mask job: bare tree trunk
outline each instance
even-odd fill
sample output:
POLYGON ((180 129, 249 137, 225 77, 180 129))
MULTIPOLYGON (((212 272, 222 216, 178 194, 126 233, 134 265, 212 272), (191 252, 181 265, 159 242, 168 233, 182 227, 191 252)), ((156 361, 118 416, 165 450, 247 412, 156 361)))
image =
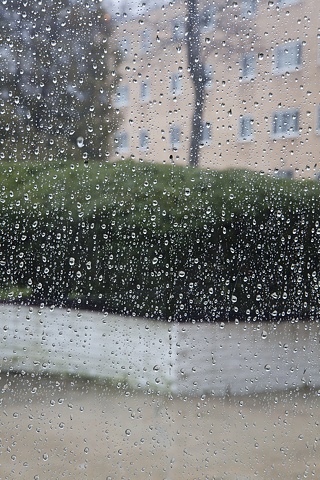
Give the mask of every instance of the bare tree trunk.
POLYGON ((201 58, 201 47, 200 40, 201 32, 200 17, 198 7, 198 0, 187 0, 187 20, 186 24, 187 32, 187 41, 188 63, 194 88, 195 101, 191 129, 191 133, 189 159, 189 166, 197 167, 199 163, 199 151, 202 138, 203 124, 203 116, 206 78, 204 65, 201 58))

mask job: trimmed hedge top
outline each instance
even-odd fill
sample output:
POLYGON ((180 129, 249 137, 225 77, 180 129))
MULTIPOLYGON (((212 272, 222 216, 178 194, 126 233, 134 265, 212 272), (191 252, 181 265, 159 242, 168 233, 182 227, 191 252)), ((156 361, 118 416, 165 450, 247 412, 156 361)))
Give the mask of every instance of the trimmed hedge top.
POLYGON ((24 163, 2 164, 2 189, 0 197, 2 204, 2 218, 5 212, 33 216, 48 216, 63 211, 70 219, 77 220, 91 215, 96 211, 110 212, 114 221, 129 226, 141 225, 159 228, 164 231, 173 227, 190 229, 201 228, 209 222, 221 224, 237 221, 243 218, 256 216, 265 211, 277 211, 296 212, 311 208, 320 209, 319 203, 320 187, 318 182, 307 180, 294 181, 286 179, 278 179, 258 173, 239 170, 215 171, 128 161, 124 161, 113 164, 107 163, 74 164, 68 161, 58 164, 48 163, 24 163))

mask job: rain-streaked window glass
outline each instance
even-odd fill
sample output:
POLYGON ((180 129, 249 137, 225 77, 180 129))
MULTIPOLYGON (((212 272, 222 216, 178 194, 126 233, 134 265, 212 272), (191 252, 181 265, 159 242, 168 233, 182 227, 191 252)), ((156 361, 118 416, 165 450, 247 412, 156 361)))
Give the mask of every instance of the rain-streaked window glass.
POLYGON ((254 133, 254 121, 252 116, 250 115, 245 115, 240 117, 239 122, 239 140, 244 141, 250 141, 253 139, 254 133))
POLYGON ((281 73, 290 72, 295 70, 301 67, 302 61, 302 47, 301 42, 290 42, 280 45, 275 48, 274 73, 281 73))
POLYGON ((289 109, 291 110, 277 111, 273 113, 272 120, 272 133, 273 137, 278 138, 298 136, 299 132, 299 109, 289 109))
POLYGON ((242 56, 241 63, 241 72, 242 76, 241 78, 246 81, 254 79, 255 75, 256 67, 256 58, 254 53, 247 53, 242 56))
POLYGON ((161 1, 95 0, 1 0, 0 5, 0 391, 0 479, 153 480, 287 480, 320 479, 320 193, 319 34, 320 2, 315 0, 165 0, 161 1))

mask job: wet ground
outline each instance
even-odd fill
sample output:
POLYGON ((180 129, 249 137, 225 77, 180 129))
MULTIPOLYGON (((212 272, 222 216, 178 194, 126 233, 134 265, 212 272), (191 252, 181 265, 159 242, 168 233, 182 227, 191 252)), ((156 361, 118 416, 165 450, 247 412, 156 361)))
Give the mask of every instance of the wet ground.
POLYGON ((2 373, 0 383, 0 479, 88 479, 92 480, 119 479, 166 479, 174 480, 189 479, 232 480, 320 478, 320 393, 315 390, 276 392, 248 396, 204 397, 172 397, 143 392, 134 392, 122 387, 112 387, 74 378, 46 377, 2 373))

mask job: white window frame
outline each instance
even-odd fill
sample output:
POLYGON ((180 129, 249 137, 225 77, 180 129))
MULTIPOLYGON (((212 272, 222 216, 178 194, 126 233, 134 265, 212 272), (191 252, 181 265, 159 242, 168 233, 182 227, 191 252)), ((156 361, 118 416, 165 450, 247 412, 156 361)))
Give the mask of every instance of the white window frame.
POLYGON ((128 151, 129 149, 129 137, 128 133, 124 130, 120 130, 116 132, 114 139, 116 153, 124 153, 128 151))
POLYGON ((254 136, 254 126, 253 124, 254 120, 252 115, 241 115, 239 119, 239 133, 238 138, 240 142, 249 142, 253 140, 254 136))
POLYGON ((150 96, 150 81, 149 79, 145 79, 141 81, 140 88, 140 100, 143 102, 145 102, 149 100, 150 96))
POLYGON ((249 81, 255 78, 256 72, 256 57, 254 52, 244 53, 241 59, 241 73, 242 71, 241 79, 244 81, 249 81))
POLYGON ((250 18, 256 15, 257 11, 258 1, 256 0, 242 0, 242 6, 241 4, 242 9, 242 13, 243 17, 248 18, 250 18))
POLYGON ((278 74, 289 73, 300 69, 302 65, 302 43, 299 41, 292 41, 275 47, 274 58, 274 65, 273 70, 274 74, 278 74))
POLYGON ((127 85, 119 85, 115 95, 114 105, 119 108, 127 106, 129 102, 129 86, 127 85))
POLYGON ((170 128, 170 144, 172 148, 178 148, 180 145, 181 129, 179 125, 172 125, 170 128))
POLYGON ((211 144, 212 138, 212 124, 209 122, 204 122, 202 123, 201 138, 201 143, 200 141, 201 146, 208 146, 211 144))
POLYGON ((177 96, 181 94, 182 92, 182 78, 181 74, 177 73, 172 73, 170 77, 170 91, 172 95, 177 96))
POLYGON ((276 139, 281 138, 293 138, 299 136, 299 109, 288 109, 286 110, 278 110, 273 112, 271 122, 271 134, 272 138, 276 139))
POLYGON ((139 134, 139 149, 144 151, 147 150, 149 142, 149 134, 148 130, 144 129, 142 129, 139 134))

